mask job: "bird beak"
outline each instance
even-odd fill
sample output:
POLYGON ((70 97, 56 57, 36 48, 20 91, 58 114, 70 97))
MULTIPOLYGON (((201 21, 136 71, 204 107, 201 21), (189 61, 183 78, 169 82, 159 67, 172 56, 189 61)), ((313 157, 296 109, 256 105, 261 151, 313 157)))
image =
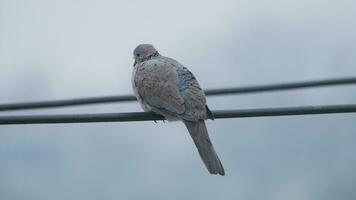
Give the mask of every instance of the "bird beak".
POLYGON ((135 59, 133 66, 135 66, 137 63, 135 59))

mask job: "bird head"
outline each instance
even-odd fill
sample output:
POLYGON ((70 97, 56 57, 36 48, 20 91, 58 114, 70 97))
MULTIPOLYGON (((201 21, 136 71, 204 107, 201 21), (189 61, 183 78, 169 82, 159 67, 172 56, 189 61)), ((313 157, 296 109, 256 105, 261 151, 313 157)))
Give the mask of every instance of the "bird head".
POLYGON ((134 65, 135 65, 144 61, 151 59, 151 58, 159 55, 158 51, 155 49, 153 45, 149 44, 139 44, 134 50, 133 54, 135 61, 134 65))

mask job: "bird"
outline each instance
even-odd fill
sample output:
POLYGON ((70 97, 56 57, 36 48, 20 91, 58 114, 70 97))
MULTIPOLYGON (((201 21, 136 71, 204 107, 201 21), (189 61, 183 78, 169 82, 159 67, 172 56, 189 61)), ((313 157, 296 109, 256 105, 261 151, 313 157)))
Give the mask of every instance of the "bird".
POLYGON ((134 93, 139 103, 144 111, 152 111, 163 116, 168 121, 183 121, 194 142, 202 160, 210 174, 220 175, 224 176, 225 172, 224 168, 217 154, 209 137, 205 121, 207 119, 214 119, 213 114, 207 105, 205 95, 194 75, 185 67, 177 61, 171 58, 163 56, 158 52, 152 44, 140 44, 133 50, 134 64, 134 68, 132 74, 132 85, 134 93))

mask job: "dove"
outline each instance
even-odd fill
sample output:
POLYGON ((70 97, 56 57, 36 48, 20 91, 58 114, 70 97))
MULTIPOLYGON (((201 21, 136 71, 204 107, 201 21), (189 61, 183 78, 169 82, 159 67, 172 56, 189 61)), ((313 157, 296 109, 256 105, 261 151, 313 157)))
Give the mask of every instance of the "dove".
POLYGON ((182 121, 188 130, 197 148, 201 158, 206 167, 211 174, 218 174, 224 176, 225 172, 222 164, 217 154, 209 137, 205 121, 208 118, 213 119, 213 115, 206 103, 206 98, 204 93, 194 75, 185 67, 177 61, 171 58, 160 55, 153 45, 149 44, 140 44, 135 48, 133 53, 134 59, 134 67, 132 77, 132 84, 135 95, 139 103, 144 111, 152 111, 163 116, 169 121, 182 121))

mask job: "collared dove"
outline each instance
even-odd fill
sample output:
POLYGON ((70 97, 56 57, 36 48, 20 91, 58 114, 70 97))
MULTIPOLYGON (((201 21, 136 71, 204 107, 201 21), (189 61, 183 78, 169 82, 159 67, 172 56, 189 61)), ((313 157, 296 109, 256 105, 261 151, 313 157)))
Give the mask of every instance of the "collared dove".
POLYGON ((132 83, 134 92, 142 108, 146 111, 152 111, 164 116, 169 121, 181 120, 187 128, 197 148, 201 158, 210 173, 215 174, 225 175, 224 169, 219 158, 214 149, 209 137, 204 120, 208 118, 213 119, 213 115, 207 106, 205 95, 193 74, 184 66, 175 60, 161 55, 158 52, 151 44, 139 44, 134 51, 134 68, 132 78, 132 83))

